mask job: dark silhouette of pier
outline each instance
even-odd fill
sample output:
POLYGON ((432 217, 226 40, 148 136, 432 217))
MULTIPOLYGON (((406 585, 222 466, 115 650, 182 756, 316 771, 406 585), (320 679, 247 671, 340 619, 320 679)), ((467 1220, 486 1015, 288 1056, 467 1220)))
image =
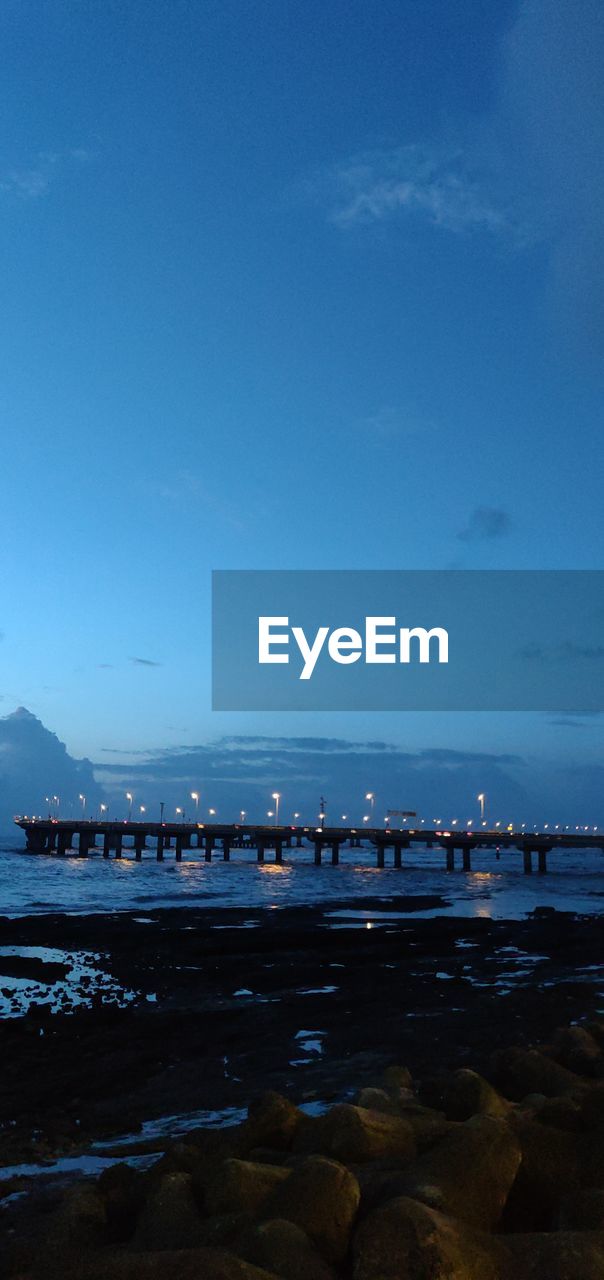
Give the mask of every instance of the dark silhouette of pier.
POLYGON ((324 856, 329 857, 332 865, 338 865, 343 849, 374 848, 377 867, 385 867, 387 858, 395 868, 402 868, 405 854, 410 848, 442 848, 447 870, 452 871, 459 865, 463 871, 472 871, 472 852, 489 848, 497 857, 503 850, 514 849, 522 855, 524 872, 529 875, 533 870, 533 854, 540 874, 547 872, 547 856, 553 849, 604 849, 604 834, 478 830, 444 830, 335 827, 273 826, 250 824, 210 824, 175 822, 111 821, 16 817, 15 822, 26 833, 27 850, 40 855, 66 855, 70 850, 82 858, 95 851, 105 858, 119 858, 133 851, 135 860, 140 861, 146 851, 162 862, 173 849, 175 861, 180 862, 185 852, 196 849, 209 863, 215 855, 228 862, 233 851, 255 849, 258 863, 264 863, 269 851, 278 865, 284 863, 284 850, 305 847, 305 843, 313 847, 315 865, 320 866, 324 856))

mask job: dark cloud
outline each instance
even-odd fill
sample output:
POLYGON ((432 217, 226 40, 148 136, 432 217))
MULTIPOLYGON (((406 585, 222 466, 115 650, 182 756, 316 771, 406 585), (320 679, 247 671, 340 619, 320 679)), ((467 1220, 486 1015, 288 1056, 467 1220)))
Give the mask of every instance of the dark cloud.
POLYGON ((509 515, 504 509, 486 506, 479 506, 472 511, 466 525, 458 532, 457 536, 461 541, 469 542, 494 540, 506 535, 509 531, 511 526, 511 520, 509 515))
POLYGON ((138 656, 130 657, 130 662, 137 665, 148 667, 161 667, 163 664, 153 660, 138 656))

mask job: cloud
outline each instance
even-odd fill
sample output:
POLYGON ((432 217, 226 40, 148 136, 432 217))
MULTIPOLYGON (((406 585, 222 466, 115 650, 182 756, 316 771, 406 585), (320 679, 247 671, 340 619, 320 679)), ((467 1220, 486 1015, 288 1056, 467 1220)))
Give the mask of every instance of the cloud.
POLYGON ((479 506, 472 511, 466 525, 457 534, 458 539, 465 542, 490 541, 505 536, 511 528, 511 520, 509 515, 504 509, 485 506, 479 506))
POLYGON ((502 209, 495 207, 486 193, 485 183, 474 174, 463 152, 447 152, 411 145, 391 149, 369 152, 351 158, 332 167, 317 184, 327 195, 330 220, 343 230, 355 225, 379 222, 403 216, 418 216, 436 227, 457 233, 479 230, 498 233, 509 229, 508 218, 502 209))
POLYGON ((160 667, 164 664, 159 662, 138 656, 133 656, 129 660, 132 664, 147 667, 151 667, 155 668, 160 667))
POLYGON ((604 646, 592 646, 580 645, 574 642, 568 641, 555 645, 547 646, 532 642, 520 650, 520 656, 531 661, 540 662, 573 662, 586 660, 591 661, 601 661, 604 657, 604 646))
POLYGON ((0 173, 0 192, 24 200, 35 200, 46 195, 60 170, 71 164, 81 164, 90 160, 90 153, 84 148, 72 148, 58 152, 39 152, 31 165, 11 167, 0 173))

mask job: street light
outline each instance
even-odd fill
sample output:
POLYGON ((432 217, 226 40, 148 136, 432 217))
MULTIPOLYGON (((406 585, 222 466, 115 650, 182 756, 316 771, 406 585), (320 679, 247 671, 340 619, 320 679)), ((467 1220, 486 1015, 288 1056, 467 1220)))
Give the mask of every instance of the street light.
POLYGON ((191 797, 195 803, 196 822, 198 820, 199 792, 193 791, 191 793, 191 797))
POLYGON ((79 799, 82 805, 82 815, 84 818, 86 802, 86 798, 83 794, 79 793, 79 799))
POLYGON ((246 811, 242 809, 241 811, 240 809, 240 822, 243 824, 246 816, 246 811))
POLYGON ((374 793, 366 793, 365 799, 370 802, 370 812, 371 818, 373 818, 373 814, 375 801, 375 797, 374 793))
POLYGON ((477 794, 477 799, 480 805, 480 814, 481 820, 484 819, 485 813, 485 805, 486 797, 484 793, 477 794))
POLYGON ((297 821, 300 817, 301 816, 299 812, 294 812, 293 817, 294 821, 297 821))
POLYGON ((279 809, 280 793, 274 792, 271 797, 275 800, 275 825, 278 825, 279 813, 279 809))
POLYGON ((140 813, 143 814, 146 812, 146 807, 142 805, 140 807, 140 813))
POLYGON ((213 808, 209 808, 209 810, 208 811, 210 816, 215 816, 216 814, 216 810, 213 808))
POLYGON ((107 805, 103 803, 100 803, 99 808, 99 817, 101 821, 102 819, 102 815, 106 812, 107 808, 107 805))
POLYGON ((176 807, 175 811, 177 818, 181 815, 182 815, 183 811, 181 807, 176 807))
POLYGON ((126 798, 129 802, 128 821, 131 821, 132 810, 133 794, 127 791, 126 798))

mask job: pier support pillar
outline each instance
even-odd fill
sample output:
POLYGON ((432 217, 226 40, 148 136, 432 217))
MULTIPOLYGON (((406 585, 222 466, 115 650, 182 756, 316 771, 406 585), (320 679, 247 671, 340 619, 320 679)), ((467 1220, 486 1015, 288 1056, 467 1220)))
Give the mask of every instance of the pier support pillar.
POLYGON ((377 864, 378 868, 384 868, 385 862, 385 846, 381 845, 377 847, 377 864))
POLYGON ((314 841, 314 862, 316 866, 321 866, 322 858, 322 845, 320 841, 314 841))
POLYGON ((402 847, 398 845, 394 847, 394 865, 396 869, 400 869, 402 866, 402 847))
POLYGON ((449 845, 446 849, 446 870, 452 872, 455 868, 455 850, 453 846, 449 845))
POLYGON ((275 862, 281 865, 283 862, 283 848, 282 841, 277 839, 275 842, 275 862))
POLYGON ((296 837, 296 847, 301 848, 302 846, 302 836, 298 835, 296 837))
POLYGON ((331 862, 333 866, 337 866, 339 863, 339 852, 340 846, 338 841, 333 841, 331 845, 331 862))
POLYGON ((163 861, 164 854, 165 836, 160 832, 157 837, 156 858, 157 861, 163 861))
POLYGON ((257 859, 258 863, 264 863, 265 857, 265 849, 266 847, 264 841, 258 841, 257 848, 257 859))
POLYGON ((204 856, 206 862, 212 862, 212 854, 214 846, 214 836, 206 836, 205 841, 205 852, 204 856))
POLYGON ((115 849, 115 859, 122 859, 122 841, 123 837, 121 831, 115 835, 114 839, 115 849))
POLYGON ((463 846, 463 870, 467 872, 471 872, 471 850, 469 846, 463 846))
POLYGON ((538 872, 541 874, 545 874, 547 871, 547 849, 540 849, 538 852, 538 872))
POLYGON ((145 847, 145 836, 140 834, 136 834, 134 842, 135 854, 135 859, 139 862, 142 858, 142 852, 145 847))
POLYGON ((78 851, 78 855, 82 857, 87 856, 91 842, 91 837, 90 833, 80 831, 79 836, 78 851))
POLYGON ((523 852, 524 872, 526 874, 532 874, 532 851, 525 848, 523 852))
POLYGON ((182 856, 183 842, 184 838, 182 835, 178 834, 175 841, 175 858, 176 862, 182 862, 182 856))
POLYGON ((226 862, 230 861, 230 854, 231 844, 228 838, 224 837, 222 842, 223 846, 223 860, 226 862))
POLYGON ((70 847, 70 834, 63 830, 58 832, 57 847, 57 853, 60 855, 65 855, 67 847, 70 847))
POLYGON ((105 858, 109 858, 110 855, 111 845, 112 842, 110 832, 106 831, 103 837, 102 856, 105 858))

